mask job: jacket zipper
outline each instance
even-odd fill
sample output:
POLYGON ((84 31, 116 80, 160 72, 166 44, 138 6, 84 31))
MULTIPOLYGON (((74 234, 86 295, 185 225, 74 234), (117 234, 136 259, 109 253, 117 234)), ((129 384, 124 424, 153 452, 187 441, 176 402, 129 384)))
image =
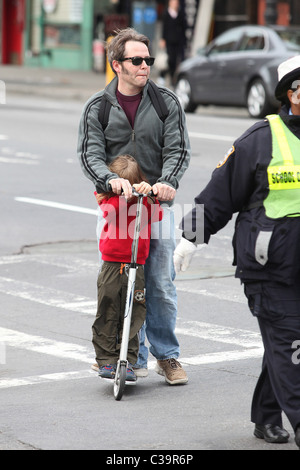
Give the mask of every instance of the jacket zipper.
POLYGON ((131 140, 133 144, 133 155, 132 155, 135 159, 136 157, 136 138, 135 131, 136 130, 132 129, 131 138, 131 140))

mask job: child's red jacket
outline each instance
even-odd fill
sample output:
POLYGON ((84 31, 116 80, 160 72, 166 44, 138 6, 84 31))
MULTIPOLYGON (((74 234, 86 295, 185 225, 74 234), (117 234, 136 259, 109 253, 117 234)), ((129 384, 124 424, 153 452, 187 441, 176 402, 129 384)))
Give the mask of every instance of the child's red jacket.
MULTIPOLYGON (((103 261, 130 263, 131 261, 132 244, 133 240, 137 205, 137 199, 135 198, 128 202, 123 196, 116 195, 112 197, 103 199, 100 204, 105 220, 105 224, 102 231, 100 239, 99 246, 103 261)), ((147 198, 143 198, 141 225, 138 248, 137 264, 145 264, 147 258, 149 254, 151 233, 151 223, 162 220, 163 214, 163 210, 156 198, 154 203, 150 204, 147 198)))

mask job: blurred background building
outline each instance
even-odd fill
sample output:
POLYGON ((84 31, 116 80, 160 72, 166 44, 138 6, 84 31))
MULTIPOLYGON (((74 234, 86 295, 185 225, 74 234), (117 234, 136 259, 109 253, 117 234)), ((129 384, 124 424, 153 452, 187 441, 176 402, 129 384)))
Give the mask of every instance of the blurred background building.
MULTIPOLYGON (((160 19, 167 2, 163 0, 134 1, 126 0, 0 0, 0 64, 8 64, 79 70, 105 71, 105 55, 104 46, 105 42, 115 29, 131 26, 150 37, 155 53, 161 30, 160 19)), ((188 44, 191 53, 222 32, 234 26, 245 24, 267 24, 300 25, 300 0, 181 0, 187 19, 188 27, 187 34, 188 44)))

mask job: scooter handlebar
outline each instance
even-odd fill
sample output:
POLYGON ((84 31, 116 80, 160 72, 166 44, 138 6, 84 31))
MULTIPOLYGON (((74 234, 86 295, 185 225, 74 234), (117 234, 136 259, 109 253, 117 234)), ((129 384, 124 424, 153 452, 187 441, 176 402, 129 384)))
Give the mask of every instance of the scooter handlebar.
POLYGON ((142 197, 140 196, 147 197, 153 197, 154 195, 153 191, 152 190, 148 193, 146 194, 142 193, 138 193, 133 187, 132 190, 132 194, 137 197, 142 197))
MULTIPOLYGON (((147 194, 139 193, 136 191, 134 187, 132 187, 132 194, 137 197, 153 197, 155 196, 152 190, 147 194)), ((110 191, 112 191, 112 187, 110 183, 108 185, 110 191)), ((121 195, 124 192, 122 187, 121 191, 121 195)))

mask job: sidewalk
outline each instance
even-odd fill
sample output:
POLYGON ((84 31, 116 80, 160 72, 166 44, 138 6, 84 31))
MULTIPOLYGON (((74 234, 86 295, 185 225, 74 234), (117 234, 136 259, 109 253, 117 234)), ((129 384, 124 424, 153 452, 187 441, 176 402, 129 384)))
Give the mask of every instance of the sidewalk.
POLYGON ((105 87, 106 81, 106 77, 105 73, 97 73, 93 71, 86 72, 84 71, 62 70, 8 65, 0 65, 0 80, 5 83, 7 97, 11 94, 22 94, 28 96, 33 95, 49 99, 62 100, 74 100, 84 102, 92 95, 105 87))
MULTIPOLYGON (((5 82, 7 98, 11 94, 22 94, 28 96, 33 95, 49 99, 62 100, 74 100, 84 102, 90 98, 95 93, 105 87, 106 83, 106 74, 92 71, 80 71, 53 69, 8 65, 0 65, 0 81, 5 82)), ((158 73, 153 69, 151 76, 154 80, 158 73)))

